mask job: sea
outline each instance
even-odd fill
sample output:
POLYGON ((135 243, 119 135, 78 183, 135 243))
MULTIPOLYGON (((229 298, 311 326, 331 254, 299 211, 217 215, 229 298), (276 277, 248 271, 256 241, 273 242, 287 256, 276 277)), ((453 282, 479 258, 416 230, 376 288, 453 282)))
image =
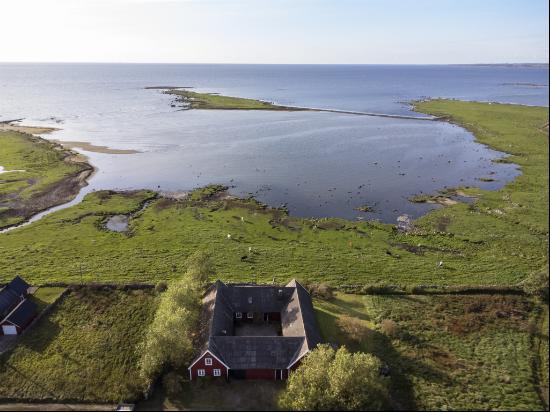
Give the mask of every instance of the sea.
POLYGON ((505 155, 476 142, 472 134, 460 127, 445 122, 363 116, 351 114, 307 111, 260 111, 184 110, 155 86, 192 87, 196 91, 267 100, 281 105, 413 116, 424 116, 411 110, 411 101, 439 97, 466 100, 548 106, 548 65, 270 65, 180 64, 83 64, 1 63, 0 68, 0 120, 23 119, 22 124, 55 127, 61 129, 42 137, 64 141, 80 141, 111 148, 139 151, 133 154, 96 153, 79 149, 98 170, 76 199, 64 207, 77 203, 89 192, 104 189, 129 190, 145 188, 168 192, 186 191, 209 184, 224 184, 237 196, 251 196, 272 207, 286 207, 291 215, 316 218, 329 217, 372 220, 393 223, 404 213, 415 219, 440 205, 410 203, 411 196, 459 186, 476 186, 490 190, 498 189, 521 173, 516 165, 491 162, 505 155), (370 212, 358 210, 368 205, 370 212))

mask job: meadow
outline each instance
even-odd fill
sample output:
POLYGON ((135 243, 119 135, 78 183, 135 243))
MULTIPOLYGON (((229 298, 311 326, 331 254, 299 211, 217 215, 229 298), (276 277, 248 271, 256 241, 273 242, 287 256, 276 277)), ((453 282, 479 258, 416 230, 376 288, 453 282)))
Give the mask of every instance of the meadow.
POLYGON ((391 395, 394 408, 409 410, 545 410, 540 396, 540 382, 532 368, 534 357, 533 339, 541 329, 536 323, 537 304, 525 297, 500 295, 422 296, 417 295, 397 296, 361 296, 338 293, 332 301, 316 300, 317 317, 324 339, 328 342, 345 345, 352 349, 374 354, 387 364, 391 383, 391 395))
POLYGON ((136 365, 138 358, 136 347, 156 308, 156 295, 150 290, 133 290, 129 291, 97 288, 84 288, 69 292, 47 315, 43 317, 21 338, 14 349, 0 356, 0 399, 11 400, 73 401, 80 402, 116 402, 138 398, 146 388, 140 379, 136 365))

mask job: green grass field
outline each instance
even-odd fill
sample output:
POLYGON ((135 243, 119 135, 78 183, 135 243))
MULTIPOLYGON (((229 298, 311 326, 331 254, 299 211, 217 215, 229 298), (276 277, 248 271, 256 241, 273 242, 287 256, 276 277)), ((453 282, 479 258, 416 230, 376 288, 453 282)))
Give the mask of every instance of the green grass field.
POLYGON ((389 365, 392 379, 391 391, 394 407, 405 409, 436 410, 545 410, 537 391, 537 383, 533 377, 531 338, 530 325, 533 319, 534 303, 524 297, 479 295, 475 296, 364 296, 337 294, 336 298, 330 302, 317 300, 315 304, 322 333, 327 341, 345 345, 352 349, 374 354, 389 365), (347 316, 358 319, 351 327, 341 321, 347 316))
POLYGON ((190 108, 195 109, 233 110, 281 110, 288 111, 305 110, 301 109, 276 105, 272 103, 258 100, 245 98, 226 96, 213 93, 202 93, 179 89, 168 89, 165 93, 177 96, 183 102, 189 104, 190 108))
POLYGON ((56 301, 59 297, 66 289, 62 287, 39 287, 32 295, 30 298, 36 303, 38 308, 38 312, 40 312, 49 305, 56 301))
POLYGON ((44 400, 90 402, 116 402, 138 398, 144 389, 136 367, 138 356, 135 349, 156 308, 156 298, 153 292, 145 290, 126 291, 81 289, 70 293, 47 315, 22 337, 15 348, 0 357, 0 399, 25 400, 44 400))
POLYGON ((14 131, 0 131, 0 165, 8 172, 0 174, 0 228, 22 222, 33 214, 52 206, 69 200, 68 197, 75 196, 79 189, 61 190, 60 185, 69 178, 76 176, 82 171, 92 169, 85 163, 78 163, 66 161, 71 154, 58 146, 43 139, 14 131))

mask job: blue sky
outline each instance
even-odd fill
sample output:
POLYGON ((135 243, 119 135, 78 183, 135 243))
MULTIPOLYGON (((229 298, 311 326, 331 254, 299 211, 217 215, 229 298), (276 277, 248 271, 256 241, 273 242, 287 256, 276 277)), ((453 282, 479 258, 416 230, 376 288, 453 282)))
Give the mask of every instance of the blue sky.
POLYGON ((50 0, 2 1, 2 22, 0 26, 0 61, 28 61, 234 63, 419 64, 548 62, 548 0, 542 0, 50 0))

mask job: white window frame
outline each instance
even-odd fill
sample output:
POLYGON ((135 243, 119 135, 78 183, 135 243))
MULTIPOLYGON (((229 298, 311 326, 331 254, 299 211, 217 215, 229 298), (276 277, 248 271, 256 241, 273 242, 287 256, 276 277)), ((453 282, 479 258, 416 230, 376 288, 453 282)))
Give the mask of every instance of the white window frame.
POLYGON ((221 369, 213 369, 213 376, 218 377, 222 376, 221 375, 221 369))
POLYGON ((242 319, 242 312, 236 312, 236 318, 238 319, 242 319))
POLYGON ((206 367, 207 366, 211 366, 212 364, 212 358, 208 357, 204 359, 206 367))
POLYGON ((197 375, 200 377, 204 377, 206 375, 205 373, 205 369, 198 369, 197 371, 197 375))
POLYGON ((254 317, 254 312, 248 312, 247 315, 247 319, 253 319, 254 317))

